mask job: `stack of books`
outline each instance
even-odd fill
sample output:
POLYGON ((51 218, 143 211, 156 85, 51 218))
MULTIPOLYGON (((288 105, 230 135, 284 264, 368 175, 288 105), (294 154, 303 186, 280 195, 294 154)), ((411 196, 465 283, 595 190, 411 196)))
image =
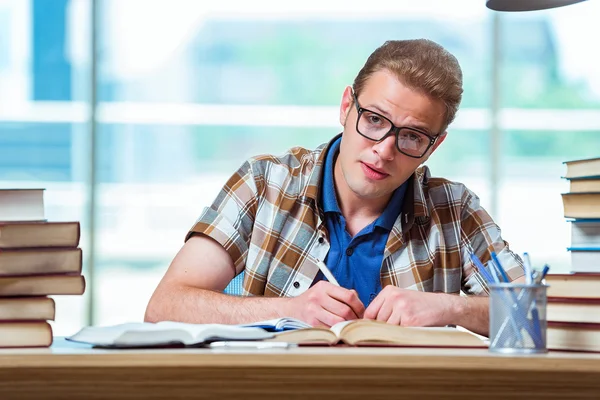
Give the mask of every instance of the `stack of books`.
POLYGON ((0 189, 0 347, 46 347, 52 344, 52 328, 48 322, 55 319, 55 301, 49 296, 58 295, 82 295, 85 288, 85 281, 82 275, 82 253, 79 247, 80 233, 80 222, 52 222, 45 219, 44 200, 44 189, 0 189))
POLYGON ((565 216, 571 224, 571 245, 568 249, 571 254, 571 271, 577 273, 600 273, 600 158, 566 161, 567 171, 565 177, 570 183, 570 191, 562 195, 565 216))
POLYGON ((570 274, 548 274, 545 281, 549 284, 547 313, 548 327, 548 347, 558 349, 600 352, 600 158, 566 161, 567 170, 564 178, 569 181, 570 191, 562 195, 565 217, 571 225, 571 242, 568 250, 571 256, 570 274))

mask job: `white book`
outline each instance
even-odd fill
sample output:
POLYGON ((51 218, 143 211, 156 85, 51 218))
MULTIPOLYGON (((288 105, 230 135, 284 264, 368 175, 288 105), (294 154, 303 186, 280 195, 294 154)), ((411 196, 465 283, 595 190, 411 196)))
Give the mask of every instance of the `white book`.
POLYGON ((157 347, 176 344, 182 344, 186 346, 196 346, 218 341, 244 340, 245 341, 270 339, 275 335, 263 328, 221 324, 191 324, 178 322, 165 321, 156 323, 141 322, 137 323, 128 323, 110 326, 85 327, 75 334, 65 339, 70 341, 90 344, 105 347, 157 347))
POLYGON ((569 248, 571 255, 571 272, 588 273, 600 273, 600 247, 596 248, 590 248, 569 248))
POLYGON ((45 220, 44 203, 44 189, 0 189, 0 221, 41 221, 45 220))
POLYGON ((571 247, 575 248, 596 247, 600 248, 600 220, 586 219, 588 220, 571 220, 571 247))

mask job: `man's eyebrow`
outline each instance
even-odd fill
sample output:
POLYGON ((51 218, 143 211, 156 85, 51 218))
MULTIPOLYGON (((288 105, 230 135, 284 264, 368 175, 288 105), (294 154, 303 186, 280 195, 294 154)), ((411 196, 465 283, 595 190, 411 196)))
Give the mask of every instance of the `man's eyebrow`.
MULTIPOLYGON (((391 121, 392 121, 392 118, 390 114, 386 111, 377 106, 377 105, 374 104, 364 108, 371 110, 383 115, 391 121)), ((428 134, 431 135, 435 134, 424 124, 420 123, 413 124, 404 127, 414 128, 423 131, 428 134)))

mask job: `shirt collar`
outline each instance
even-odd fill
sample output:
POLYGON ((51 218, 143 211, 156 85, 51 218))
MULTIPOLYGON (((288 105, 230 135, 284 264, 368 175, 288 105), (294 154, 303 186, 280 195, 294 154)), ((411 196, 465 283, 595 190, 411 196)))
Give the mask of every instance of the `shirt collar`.
POLYGON ((334 179, 334 169, 335 161, 339 152, 341 137, 338 137, 331 145, 327 151, 327 153, 324 165, 324 171, 322 185, 322 204, 324 212, 332 212, 341 213, 336 197, 334 179))

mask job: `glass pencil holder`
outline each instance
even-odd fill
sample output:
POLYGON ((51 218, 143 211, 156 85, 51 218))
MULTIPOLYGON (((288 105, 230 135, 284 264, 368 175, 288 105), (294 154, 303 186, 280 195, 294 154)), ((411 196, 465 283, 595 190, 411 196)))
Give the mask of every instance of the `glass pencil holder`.
POLYGON ((547 301, 547 285, 537 284, 496 283, 489 285, 490 291, 489 313, 490 323, 489 350, 492 352, 518 354, 547 353, 546 339, 547 325, 546 317, 547 301))

